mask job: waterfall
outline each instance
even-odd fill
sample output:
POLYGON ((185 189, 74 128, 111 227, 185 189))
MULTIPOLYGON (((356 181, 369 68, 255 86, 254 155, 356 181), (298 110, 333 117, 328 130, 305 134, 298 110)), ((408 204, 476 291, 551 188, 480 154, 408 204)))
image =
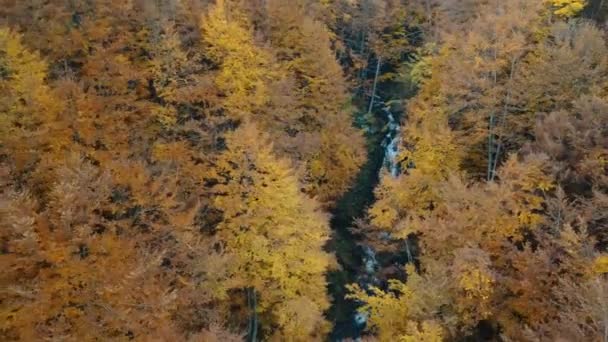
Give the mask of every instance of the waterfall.
MULTIPOLYGON (((401 142, 401 128, 399 122, 395 118, 389 107, 381 101, 377 102, 385 106, 381 110, 386 116, 387 121, 386 130, 386 134, 383 139, 381 145, 384 149, 384 155, 383 166, 388 170, 391 177, 398 177, 401 171, 399 160, 399 149, 401 142)), ((363 289, 367 290, 372 286, 378 285, 379 281, 375 274, 378 269, 379 265, 377 261, 375 252, 371 246, 365 245, 361 245, 362 251, 362 256, 363 272, 358 277, 358 283, 363 289)), ((353 318, 354 324, 362 329, 365 327, 369 316, 369 312, 357 312, 353 318)), ((407 247, 409 260, 409 246, 407 247)), ((379 172, 383 172, 381 169, 379 172)))
POLYGON ((394 117, 387 106, 383 110, 387 117, 387 132, 383 141, 382 145, 385 149, 384 163, 392 177, 398 177, 400 170, 400 166, 398 161, 399 151, 399 147, 401 143, 401 136, 400 132, 401 128, 398 121, 394 117))
MULTIPOLYGON (((375 275, 378 268, 375 251, 370 246, 362 245, 363 256, 362 259, 365 273, 359 275, 357 281, 358 284, 369 293, 370 286, 378 286, 378 279, 375 275)), ((365 327, 369 317, 369 313, 364 311, 356 312, 353 318, 353 323, 361 332, 365 327)), ((356 338, 355 341, 360 341, 360 338, 356 338)))
POLYGON ((378 264, 376 258, 375 253, 372 248, 368 246, 363 246, 364 252, 364 256, 363 261, 364 259, 365 270, 367 274, 372 275, 374 274, 377 268, 378 264))
MULTIPOLYGON (((382 144, 385 150, 384 161, 384 165, 389 170, 391 177, 398 177, 401 171, 401 168, 399 160, 399 149, 401 142, 401 127, 390 111, 388 106, 386 106, 381 110, 386 114, 388 123, 387 124, 387 132, 383 141, 382 144)), ((413 261, 413 257, 410 248, 409 240, 405 238, 405 247, 407 258, 407 262, 409 263, 413 261)), ((390 233, 387 233, 386 239, 390 239, 390 233)))

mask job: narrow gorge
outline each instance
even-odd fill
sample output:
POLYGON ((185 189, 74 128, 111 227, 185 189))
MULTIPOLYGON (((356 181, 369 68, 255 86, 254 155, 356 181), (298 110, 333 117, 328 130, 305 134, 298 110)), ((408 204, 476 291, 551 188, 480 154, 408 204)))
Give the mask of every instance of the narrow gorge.
POLYGON ((315 342, 461 342, 608 341, 608 0, 0 0, 0 341, 315 342))
MULTIPOLYGON (((372 287, 382 287, 377 274, 384 265, 380 265, 376 252, 372 246, 365 243, 365 236, 358 232, 353 231, 356 221, 365 219, 367 210, 374 200, 373 191, 382 177, 399 177, 401 171, 400 150, 402 137, 400 119, 404 119, 405 115, 403 111, 405 99, 394 99, 385 101, 376 93, 369 96, 369 110, 358 115, 369 114, 375 118, 376 126, 363 126, 368 142, 368 161, 362 168, 353 186, 338 203, 332 214, 331 224, 334 234, 330 243, 331 249, 336 255, 340 264, 340 270, 330 273, 328 277, 329 289, 335 301, 328 314, 334 323, 331 341, 341 341, 348 338, 357 339, 361 336, 366 326, 368 314, 356 310, 363 303, 343 298, 347 295, 346 285, 355 283, 365 289, 372 287)), ((412 262, 412 256, 408 245, 407 249, 407 259, 400 262, 412 262)), ((379 92, 391 93, 390 87, 395 85, 390 85, 386 88, 380 89, 379 92)), ((393 263, 392 267, 403 267, 403 264, 393 263)), ((384 238, 390 240, 388 233, 384 238)), ((410 96, 415 95, 411 91, 410 96)))

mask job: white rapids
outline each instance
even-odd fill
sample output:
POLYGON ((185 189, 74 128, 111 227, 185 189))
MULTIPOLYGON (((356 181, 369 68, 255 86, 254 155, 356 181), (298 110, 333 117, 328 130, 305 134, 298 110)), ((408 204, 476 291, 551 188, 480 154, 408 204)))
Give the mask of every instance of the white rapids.
MULTIPOLYGON (((396 119, 388 106, 382 108, 382 112, 386 114, 387 120, 387 131, 382 143, 384 150, 384 156, 383 165, 388 171, 391 177, 398 177, 401 171, 399 159, 401 140, 401 127, 398 120, 396 119)), ((377 285, 378 279, 375 275, 379 267, 375 252, 372 247, 366 245, 362 245, 363 255, 362 259, 365 273, 358 277, 358 282, 361 287, 365 289, 369 289, 369 287, 377 285)), ((364 311, 355 313, 353 320, 357 326, 364 327, 368 321, 369 313, 364 311)))
POLYGON ((399 154, 399 149, 401 142, 401 136, 400 132, 401 128, 398 122, 388 108, 383 108, 383 112, 387 115, 388 122, 387 127, 388 129, 382 144, 385 150, 384 159, 384 164, 389 171, 392 177, 398 177, 400 172, 400 164, 398 160, 399 154))

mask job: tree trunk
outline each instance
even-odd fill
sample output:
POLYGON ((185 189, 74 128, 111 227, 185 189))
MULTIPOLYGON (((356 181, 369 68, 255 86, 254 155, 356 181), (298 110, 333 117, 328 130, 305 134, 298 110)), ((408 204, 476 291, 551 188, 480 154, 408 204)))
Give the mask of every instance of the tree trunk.
POLYGON ((258 321, 257 316, 257 299, 255 289, 251 288, 247 288, 246 292, 247 294, 247 300, 250 312, 250 316, 248 326, 248 342, 257 342, 258 321))
MULTIPOLYGON (((490 171, 490 181, 494 181, 495 177, 501 150, 503 146, 503 137, 499 136, 495 154, 493 159, 493 163, 492 167, 490 171)), ((508 112, 508 106, 511 99, 511 85, 507 83, 507 92, 504 105, 503 110, 500 117, 499 116, 499 121, 496 126, 498 128, 502 127, 505 123, 508 112)), ((513 79, 519 56, 516 56, 511 63, 511 68, 508 83, 510 83, 513 79)))
POLYGON ((489 126, 488 131, 489 129, 488 138, 488 152, 487 175, 487 181, 491 181, 491 176, 493 161, 493 155, 495 150, 494 145, 494 139, 493 135, 494 125, 494 113, 493 111, 490 115, 489 122, 489 126))
POLYGON ((405 245, 407 258, 408 263, 412 263, 413 262, 413 258, 410 247, 409 242, 409 238, 406 238, 405 241, 405 245))
POLYGON ((373 85, 371 97, 367 113, 370 114, 373 108, 375 97, 376 90, 379 73, 381 64, 381 58, 382 57, 378 56, 373 85))

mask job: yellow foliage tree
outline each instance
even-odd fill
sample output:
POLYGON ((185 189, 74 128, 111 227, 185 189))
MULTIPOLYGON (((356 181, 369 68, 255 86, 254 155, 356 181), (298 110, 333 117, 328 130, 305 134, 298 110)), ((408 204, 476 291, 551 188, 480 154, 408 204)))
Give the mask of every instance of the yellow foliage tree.
POLYGON ((201 17, 202 38, 206 46, 206 55, 214 62, 219 65, 220 69, 215 79, 216 86, 226 97, 224 105, 227 111, 237 119, 245 117, 260 109, 269 99, 267 83, 272 73, 271 55, 255 45, 253 35, 250 29, 243 27, 241 22, 233 19, 233 13, 228 13, 224 0, 219 0, 206 16, 201 17))
POLYGON ((494 290, 494 275, 490 268, 491 264, 488 254, 481 250, 473 248, 462 248, 454 251, 454 264, 451 270, 456 281, 454 283, 454 289, 456 296, 455 305, 459 320, 465 329, 473 328, 480 321, 489 317, 493 312, 492 302, 491 301, 494 290))
POLYGON ((60 180, 51 187, 46 210, 42 210, 30 191, 18 192, 10 188, 0 190, 0 238, 7 248, 0 258, 5 271, 0 280, 3 284, 0 335, 7 340, 43 340, 48 338, 111 339, 126 333, 143 338, 158 335, 157 324, 169 324, 169 311, 175 307, 175 293, 167 288, 166 275, 161 273, 162 252, 148 254, 136 246, 136 241, 114 231, 103 234, 108 224, 99 216, 99 212, 107 203, 111 189, 108 175, 97 168, 77 158, 71 158, 64 167, 57 170, 60 180))
POLYGON ((595 259, 593 267, 593 271, 597 274, 603 274, 608 273, 608 256, 606 255, 603 255, 599 256, 595 259))
POLYGON ((445 336, 444 330, 434 318, 431 312, 438 308, 443 299, 439 292, 435 292, 438 288, 431 286, 426 288, 418 286, 425 284, 423 279, 410 264, 406 269, 408 274, 408 284, 395 280, 390 281, 389 288, 386 292, 374 287, 367 291, 355 284, 349 286, 350 293, 347 298, 355 299, 365 304, 358 309, 360 313, 368 316, 368 328, 376 332, 380 341, 393 341, 412 342, 416 341, 433 342, 441 342, 445 336))
POLYGON ((247 123, 229 136, 227 141, 228 149, 219 157, 213 177, 220 182, 213 189, 215 195, 214 206, 222 212, 223 220, 217 226, 218 236, 225 244, 226 251, 236 256, 231 272, 240 280, 240 288, 251 288, 261 296, 257 309, 266 317, 268 333, 280 337, 307 341, 314 336, 318 338, 327 332, 328 325, 323 318, 323 312, 329 305, 325 284, 324 274, 333 263, 333 258, 322 249, 330 235, 326 217, 316 210, 314 202, 300 193, 297 180, 292 173, 287 161, 274 157, 270 143, 252 124, 247 123))
POLYGON ((576 15, 583 10, 587 3, 586 0, 551 0, 551 3, 554 8, 554 14, 560 17, 567 18, 572 17, 576 15))
POLYGON ((43 159, 47 161, 46 165, 50 166, 61 158, 60 152, 69 144, 69 133, 67 129, 67 123, 61 116, 62 106, 46 83, 48 65, 41 58, 38 53, 32 52, 22 45, 21 36, 17 33, 5 28, 0 28, 0 110, 2 114, 0 118, 0 140, 2 147, 11 155, 20 171, 43 159))
MULTIPOLYGON (((513 156, 509 159, 499 172, 500 184, 495 183, 468 185, 458 177, 448 175, 435 178, 433 207, 420 212, 398 201, 408 197, 399 187, 388 189, 381 187, 380 200, 370 211, 372 222, 390 231, 395 238, 404 238, 413 233, 417 235, 421 253, 420 259, 429 274, 440 274, 448 284, 439 291, 433 292, 436 297, 440 291, 444 297, 442 315, 452 318, 440 324, 452 332, 457 331, 466 332, 471 330, 481 321, 500 315, 494 306, 495 296, 500 293, 502 284, 496 281, 503 268, 509 261, 508 247, 514 241, 522 241, 526 232, 536 232, 545 219, 539 213, 545 203, 541 193, 552 188, 551 178, 544 173, 546 158, 532 155, 522 161, 513 156), (381 208, 390 208, 385 212, 380 212, 381 208)), ((431 286, 430 281, 423 278, 412 277, 410 272, 407 287, 413 279, 423 279, 407 303, 411 307, 413 299, 426 293, 425 286, 431 286)), ((438 318, 432 315, 418 317, 413 320, 420 324, 425 320, 438 318)), ((419 305, 430 310, 435 306, 430 304, 419 305)), ((400 179, 383 182, 400 184, 400 179)))
POLYGON ((293 89, 290 93, 290 110, 289 117, 281 117, 280 121, 289 120, 286 129, 292 132, 293 138, 297 143, 295 147, 297 159, 303 161, 303 178, 306 191, 323 203, 331 203, 349 187, 365 157, 363 137, 352 125, 352 108, 349 104, 347 85, 341 66, 336 59, 331 47, 331 34, 325 25, 311 15, 306 1, 273 0, 268 2, 268 16, 269 34, 274 52, 281 64, 282 73, 293 78, 293 89))

